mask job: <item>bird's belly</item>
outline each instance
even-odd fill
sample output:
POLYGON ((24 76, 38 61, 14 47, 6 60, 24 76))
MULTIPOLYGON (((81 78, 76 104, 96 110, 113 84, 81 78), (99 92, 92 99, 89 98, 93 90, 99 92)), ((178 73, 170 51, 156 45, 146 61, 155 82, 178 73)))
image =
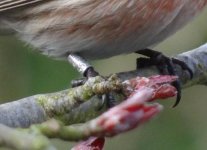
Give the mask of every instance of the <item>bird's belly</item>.
MULTIPOLYGON (((69 53, 76 53, 88 59, 96 59, 110 57, 116 55, 133 52, 150 46, 160 42, 186 24, 202 8, 206 5, 207 0, 149 0, 145 1, 141 0, 114 0, 113 3, 109 3, 113 1, 93 1, 93 3, 83 4, 76 6, 76 10, 70 2, 64 9, 53 11, 50 10, 50 6, 46 7, 40 8, 38 14, 36 11, 37 8, 29 9, 28 12, 20 14, 20 18, 24 18, 29 19, 28 14, 33 19, 20 22, 9 25, 18 31, 23 40, 29 43, 38 49, 44 54, 55 57, 66 58, 69 53)), ((60 8, 58 1, 52 1, 53 7, 60 8)), ((92 0, 87 0, 86 3, 91 1, 92 0)))
POLYGON ((148 28, 146 28, 139 30, 139 28, 134 32, 130 33, 126 36, 122 38, 118 38, 106 43, 100 43, 97 45, 95 45, 89 49, 85 49, 84 51, 80 51, 79 54, 84 57, 87 58, 92 59, 96 59, 110 57, 115 56, 121 54, 126 54, 141 50, 151 46, 153 46, 157 44, 165 39, 178 30, 186 24, 191 20, 192 20, 194 16, 202 10, 207 3, 207 0, 193 1, 195 0, 186 0, 185 3, 176 9, 171 13, 167 14, 169 15, 165 17, 163 17, 167 19, 159 20, 151 20, 151 26, 149 20, 148 24, 148 28))

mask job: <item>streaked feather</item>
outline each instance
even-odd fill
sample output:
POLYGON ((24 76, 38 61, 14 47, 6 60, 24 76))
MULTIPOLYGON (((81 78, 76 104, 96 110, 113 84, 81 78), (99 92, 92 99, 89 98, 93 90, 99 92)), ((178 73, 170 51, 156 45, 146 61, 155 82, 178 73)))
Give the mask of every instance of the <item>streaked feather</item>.
POLYGON ((1 0, 0 3, 0 13, 3 12, 17 8, 24 6, 28 6, 32 4, 34 4, 39 2, 48 1, 46 0, 1 0))

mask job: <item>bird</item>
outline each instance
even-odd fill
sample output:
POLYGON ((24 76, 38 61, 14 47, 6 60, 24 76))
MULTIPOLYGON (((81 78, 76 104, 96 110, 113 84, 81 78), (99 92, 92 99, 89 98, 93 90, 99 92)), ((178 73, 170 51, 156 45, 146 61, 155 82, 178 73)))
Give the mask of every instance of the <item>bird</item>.
MULTIPOLYGON (((88 60, 101 59, 123 54, 127 54, 136 52, 150 57, 155 56, 161 56, 160 52, 153 51, 147 48, 152 47, 159 43, 176 32, 188 23, 204 9, 207 4, 207 0, 0 0, 0 34, 11 33, 15 33, 23 41, 38 51, 45 55, 58 59, 67 59, 71 63, 86 77, 99 75, 88 62, 88 60)), ((174 72, 172 65, 168 71, 174 74, 174 72)), ((183 66, 187 66, 183 61, 183 66)), ((177 105, 179 101, 178 99, 175 105, 177 105)))

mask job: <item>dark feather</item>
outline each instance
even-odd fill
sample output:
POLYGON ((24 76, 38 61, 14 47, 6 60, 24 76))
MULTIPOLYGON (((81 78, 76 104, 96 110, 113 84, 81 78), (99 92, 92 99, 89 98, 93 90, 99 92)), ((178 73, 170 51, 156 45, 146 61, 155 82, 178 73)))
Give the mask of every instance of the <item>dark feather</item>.
POLYGON ((3 12, 17 8, 25 6, 29 6, 36 3, 46 1, 48 0, 0 0, 0 13, 3 12))

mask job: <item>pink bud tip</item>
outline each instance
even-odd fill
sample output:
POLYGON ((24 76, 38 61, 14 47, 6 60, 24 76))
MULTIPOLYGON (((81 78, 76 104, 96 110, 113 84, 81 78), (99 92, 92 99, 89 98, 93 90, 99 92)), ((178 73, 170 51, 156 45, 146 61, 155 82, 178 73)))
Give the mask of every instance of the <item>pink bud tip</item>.
POLYGON ((79 143, 70 150, 102 150, 104 146, 105 140, 105 138, 93 137, 89 138, 88 140, 84 141, 83 141, 79 143))

